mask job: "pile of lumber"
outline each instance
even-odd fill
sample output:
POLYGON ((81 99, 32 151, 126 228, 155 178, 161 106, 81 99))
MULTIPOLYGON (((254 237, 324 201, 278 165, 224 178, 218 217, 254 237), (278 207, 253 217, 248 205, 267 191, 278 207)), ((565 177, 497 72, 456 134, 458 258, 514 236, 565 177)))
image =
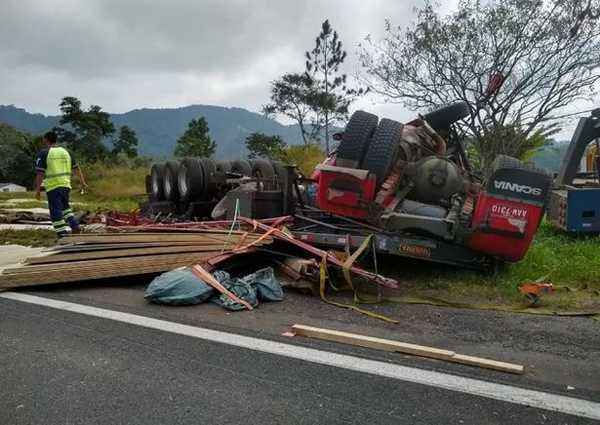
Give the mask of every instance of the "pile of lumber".
POLYGON ((3 270, 0 276, 0 290, 25 286, 78 281, 163 272, 183 266, 190 266, 207 260, 224 252, 231 252, 249 246, 259 246, 271 243, 273 239, 264 235, 239 231, 229 232, 225 230, 201 229, 171 229, 167 231, 153 232, 107 233, 72 235, 61 239, 59 245, 48 249, 39 256, 26 259, 23 264, 3 270))

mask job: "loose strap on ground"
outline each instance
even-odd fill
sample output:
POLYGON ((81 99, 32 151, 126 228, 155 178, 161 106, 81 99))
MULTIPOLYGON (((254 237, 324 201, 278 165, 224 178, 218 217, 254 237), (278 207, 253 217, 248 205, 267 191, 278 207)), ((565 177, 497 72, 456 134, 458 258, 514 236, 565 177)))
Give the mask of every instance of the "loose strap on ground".
POLYGON ((383 315, 367 310, 363 309, 356 304, 358 303, 350 304, 344 304, 332 301, 327 299, 325 295, 326 281, 328 280, 327 265, 327 260, 328 256, 326 253, 322 258, 319 271, 320 277, 320 295, 323 300, 327 303, 333 305, 337 307, 349 309, 366 315, 371 317, 391 323, 397 324, 399 321, 390 317, 383 315))
POLYGON ((520 305, 497 305, 479 304, 455 302, 426 296, 397 296, 373 295, 358 291, 354 291, 354 295, 358 302, 372 304, 384 301, 399 303, 424 304, 465 309, 496 311, 543 315, 560 316, 588 316, 600 321, 600 314, 593 312, 560 312, 548 309, 532 308, 524 308, 520 305))

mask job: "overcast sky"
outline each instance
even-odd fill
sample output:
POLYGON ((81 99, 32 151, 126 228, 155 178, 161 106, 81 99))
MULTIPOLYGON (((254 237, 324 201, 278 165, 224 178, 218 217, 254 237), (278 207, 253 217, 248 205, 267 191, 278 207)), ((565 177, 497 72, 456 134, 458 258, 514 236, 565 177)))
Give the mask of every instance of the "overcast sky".
MULTIPOLYGON (((322 22, 327 18, 338 32, 348 53, 345 72, 352 73, 357 61, 357 46, 367 34, 381 35, 386 17, 396 24, 404 24, 412 20, 414 7, 423 4, 421 0, 84 0, 3 0, 0 9, 0 104, 13 104, 33 112, 57 115, 60 98, 69 95, 78 97, 84 105, 97 104, 111 112, 121 112, 144 107, 175 107, 193 104, 208 104, 243 107, 256 112, 267 100, 270 81, 287 72, 303 70, 303 53, 312 48, 322 22)), ((400 119, 411 115, 396 105, 383 105, 376 99, 363 99, 354 106, 400 119)), ((443 8, 450 9, 455 1, 444 2, 443 8)))
MULTIPOLYGON (((199 104, 242 107, 258 112, 268 98, 270 81, 287 72, 302 71, 304 67, 304 51, 312 49, 322 22, 327 18, 338 32, 348 53, 344 71, 352 76, 357 65, 357 45, 370 33, 375 41, 382 35, 386 18, 394 25, 407 25, 414 17, 413 8, 422 5, 424 0, 0 0, 0 104, 13 104, 33 112, 58 115, 60 98, 75 95, 87 106, 96 103, 111 113, 146 107, 175 107, 199 104)), ((398 105, 383 104, 379 98, 367 97, 354 104, 352 109, 363 109, 405 122, 415 115, 398 105)), ((560 138, 569 138, 578 119, 574 118, 563 127, 560 138)), ((444 0, 441 7, 443 14, 453 9, 459 0, 444 0)), ((580 105, 572 105, 567 111, 585 109, 580 105)))

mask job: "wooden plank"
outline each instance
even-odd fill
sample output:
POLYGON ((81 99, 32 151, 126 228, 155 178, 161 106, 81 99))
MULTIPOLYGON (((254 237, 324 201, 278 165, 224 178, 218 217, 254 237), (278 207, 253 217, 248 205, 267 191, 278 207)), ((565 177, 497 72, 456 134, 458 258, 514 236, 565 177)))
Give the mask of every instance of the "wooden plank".
MULTIPOLYGON (((100 243, 96 244, 92 243, 80 243, 68 245, 59 245, 42 250, 42 252, 50 252, 54 253, 71 252, 111 250, 116 249, 125 249, 142 248, 157 247, 180 246, 207 246, 219 244, 219 250, 224 244, 224 242, 220 242, 208 240, 207 241, 195 242, 157 242, 119 243, 107 244, 100 243)), ((230 242, 226 245, 229 247, 235 247, 237 244, 230 242)))
POLYGON ((450 360, 450 361, 458 363, 490 369, 519 374, 523 374, 523 366, 521 365, 486 359, 482 358, 459 354, 455 354, 450 360))
POLYGON ((465 364, 512 373, 519 374, 523 374, 523 366, 521 365, 496 361, 475 357, 458 354, 453 351, 407 343, 362 335, 308 326, 296 324, 292 326, 292 330, 299 335, 375 349, 386 351, 397 352, 465 364))
MULTIPOLYGON (((130 228, 132 227, 125 228, 125 232, 109 232, 118 234, 129 233, 179 233, 177 232, 186 233, 204 233, 211 234, 209 233, 222 234, 229 234, 231 230, 223 229, 193 228, 194 227, 179 227, 157 226, 139 226, 141 227, 130 228)), ((240 230, 232 230, 231 234, 242 234, 246 231, 240 230)), ((117 227, 113 227, 110 229, 120 229, 117 227)))
POLYGON ((198 252, 220 252, 222 245, 186 245, 182 246, 175 246, 144 248, 121 249, 96 251, 89 252, 89 251, 60 254, 56 254, 27 258, 23 263, 30 264, 43 264, 67 262, 96 259, 113 258, 136 256, 151 256, 157 254, 198 252))
MULTIPOLYGON (((226 236, 230 233, 227 231, 196 231, 190 232, 185 229, 181 231, 177 230, 172 230, 167 232, 163 231, 125 232, 97 232, 73 234, 65 235, 61 240, 66 240, 75 239, 88 236, 93 236, 116 237, 137 235, 140 236, 158 236, 167 237, 170 235, 184 235, 201 237, 204 236, 226 236)), ((239 236, 245 234, 251 234, 258 235, 257 233, 250 231, 234 231, 230 234, 233 236, 239 236)))
POLYGON ((453 351, 433 348, 407 343, 393 341, 380 338, 361 335, 332 330, 300 325, 297 324, 292 326, 292 330, 299 335, 332 341, 360 346, 384 351, 399 352, 416 355, 441 359, 445 359, 455 354, 453 351))
POLYGON ((182 262, 191 266, 199 261, 203 261, 208 258, 212 258, 215 253, 197 253, 193 256, 185 255, 187 256, 178 255, 177 258, 170 257, 170 258, 157 259, 151 262, 145 262, 139 261, 118 263, 113 266, 91 267, 86 268, 78 267, 73 269, 45 268, 41 266, 35 267, 26 267, 23 273, 4 274, 0 275, 1 279, 21 279, 42 277, 47 274, 56 273, 61 273, 67 276, 74 273, 81 273, 96 274, 101 276, 104 271, 113 270, 118 270, 122 268, 137 268, 142 269, 145 267, 157 264, 178 263, 182 262))
POLYGON ((209 272, 204 269, 199 265, 194 265, 192 268, 192 272, 198 277, 221 293, 236 303, 240 303, 246 307, 246 308, 251 311, 255 309, 246 301, 238 297, 226 288, 212 276, 209 272))
POLYGON ((64 263, 33 265, 29 265, 22 267, 4 269, 2 275, 26 274, 38 272, 57 271, 62 270, 66 272, 77 269, 96 269, 101 270, 108 267, 117 267, 122 265, 139 264, 150 264, 157 261, 163 261, 176 260, 184 255, 187 258, 205 258, 209 253, 211 257, 219 253, 218 251, 212 251, 207 253, 201 252, 194 254, 163 254, 151 256, 137 256, 121 258, 107 259, 100 259, 84 261, 76 261, 64 263))
MULTIPOLYGON (((130 243, 135 242, 191 242, 214 241, 224 242, 228 240, 233 243, 239 243, 241 236, 237 235, 232 235, 230 239, 225 235, 170 234, 164 233, 162 234, 117 234, 106 236, 109 234, 89 236, 78 235, 62 238, 58 244, 64 244, 84 242, 89 243, 105 243, 126 242, 130 243)), ((243 240, 246 244, 259 238, 262 235, 248 234, 243 240)), ((265 242, 272 241, 269 237, 265 242)))
MULTIPOLYGON (((232 235, 228 240, 227 235, 207 235, 185 234, 120 234, 110 236, 104 235, 82 236, 74 236, 70 238, 62 238, 59 242, 60 245, 67 245, 73 243, 117 243, 148 242, 193 242, 214 241, 240 241, 240 235, 232 235)), ((261 235, 249 234, 243 239, 252 240, 257 239, 261 235)))
POLYGON ((12 288, 41 285, 85 281, 95 279, 100 279, 158 273, 168 271, 184 266, 190 266, 199 261, 198 256, 192 259, 182 258, 180 260, 168 262, 157 262, 150 265, 122 267, 110 269, 104 269, 100 271, 78 270, 74 270, 68 273, 62 272, 56 272, 36 273, 21 275, 0 276, 0 291, 12 288))

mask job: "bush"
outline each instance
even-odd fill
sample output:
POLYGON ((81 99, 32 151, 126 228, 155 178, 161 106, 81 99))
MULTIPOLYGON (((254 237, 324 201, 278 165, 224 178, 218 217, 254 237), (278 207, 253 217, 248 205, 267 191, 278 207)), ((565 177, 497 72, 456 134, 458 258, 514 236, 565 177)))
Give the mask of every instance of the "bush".
POLYGON ((321 146, 313 144, 308 146, 302 146, 298 145, 285 148, 284 153, 284 161, 289 164, 296 165, 304 176, 310 177, 316 166, 324 160, 327 155, 321 146))
MULTIPOLYGON (((99 198, 128 198, 145 193, 145 176, 148 172, 148 165, 134 166, 135 162, 129 165, 113 166, 100 163, 81 164, 82 169, 89 187, 88 193, 99 198)), ((78 187, 78 183, 74 183, 73 188, 78 187)))

